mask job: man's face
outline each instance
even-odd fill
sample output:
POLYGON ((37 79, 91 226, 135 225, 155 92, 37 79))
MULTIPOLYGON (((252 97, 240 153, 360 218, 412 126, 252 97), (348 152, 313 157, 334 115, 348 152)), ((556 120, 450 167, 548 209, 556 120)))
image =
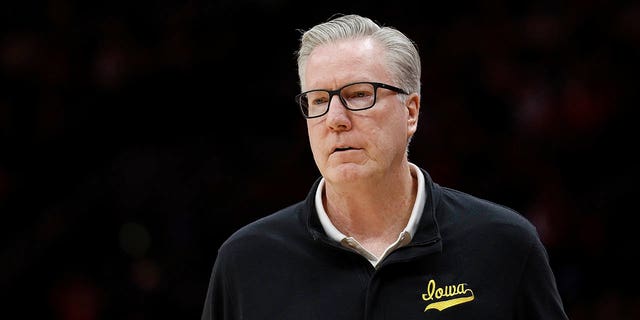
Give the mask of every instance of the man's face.
MULTIPOLYGON (((416 131, 418 112, 418 99, 410 99, 403 103, 398 94, 390 90, 379 88, 375 105, 368 110, 352 111, 345 108, 337 96, 333 96, 327 113, 320 117, 307 120, 308 135, 314 159, 323 177, 329 182, 351 183, 360 181, 382 179, 384 175, 399 167, 405 158, 408 139, 416 131)), ((311 54, 307 61, 303 90, 321 89, 334 90, 350 83, 364 81, 379 82, 395 85, 385 65, 383 51, 372 40, 346 40, 317 47, 311 54)))

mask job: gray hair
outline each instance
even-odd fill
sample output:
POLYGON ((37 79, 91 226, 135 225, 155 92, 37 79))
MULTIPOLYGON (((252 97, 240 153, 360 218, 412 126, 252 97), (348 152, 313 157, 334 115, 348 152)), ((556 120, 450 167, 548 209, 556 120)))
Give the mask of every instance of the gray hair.
POLYGON ((411 39, 393 27, 381 26, 368 18, 353 14, 340 16, 315 26, 303 33, 300 42, 300 47, 297 53, 298 74, 301 87, 304 87, 305 66, 309 56, 315 48, 321 45, 347 39, 358 39, 369 38, 374 40, 384 48, 386 53, 385 57, 388 64, 390 73, 396 85, 410 93, 420 93, 421 85, 421 62, 417 47, 411 39))

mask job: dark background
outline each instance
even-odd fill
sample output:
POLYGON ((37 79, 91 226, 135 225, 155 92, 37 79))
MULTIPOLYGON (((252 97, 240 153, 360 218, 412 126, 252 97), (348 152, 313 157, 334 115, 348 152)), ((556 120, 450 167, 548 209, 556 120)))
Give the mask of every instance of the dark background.
POLYGON ((537 227, 547 248, 570 319, 640 319, 636 209, 638 171, 635 135, 638 95, 637 62, 640 40, 640 5, 629 2, 591 1, 553 1, 377 2, 218 1, 50 1, 5 1, 0 6, 0 236, 0 288, 3 313, 15 311, 20 319, 199 319, 217 247, 235 228, 303 198, 317 174, 307 142, 305 123, 293 100, 298 91, 295 55, 300 32, 338 12, 366 14, 385 25, 395 26, 417 42, 423 58, 423 93, 420 126, 409 153, 411 161, 429 170, 436 182, 510 206, 529 218, 537 227))

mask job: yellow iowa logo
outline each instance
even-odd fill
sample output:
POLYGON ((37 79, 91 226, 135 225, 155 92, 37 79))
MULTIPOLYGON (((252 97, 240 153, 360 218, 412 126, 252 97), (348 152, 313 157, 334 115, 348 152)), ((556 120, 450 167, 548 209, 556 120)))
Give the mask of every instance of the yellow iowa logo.
POLYGON ((472 290, 467 288, 465 283, 454 285, 447 285, 443 287, 437 287, 435 280, 432 279, 428 282, 427 293, 422 295, 422 299, 425 301, 434 301, 427 305, 424 311, 425 312, 430 309, 434 309, 441 311, 450 307, 472 301, 475 298, 472 290))

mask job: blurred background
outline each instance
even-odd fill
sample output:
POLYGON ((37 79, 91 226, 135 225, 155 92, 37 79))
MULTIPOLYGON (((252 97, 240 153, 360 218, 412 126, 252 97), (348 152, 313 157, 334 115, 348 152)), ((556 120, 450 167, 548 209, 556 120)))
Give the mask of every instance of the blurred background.
POLYGON ((548 249, 565 307, 571 319, 640 319, 636 209, 638 166, 633 128, 637 128, 638 62, 640 43, 640 4, 629 1, 533 1, 393 2, 305 3, 290 0, 188 1, 28 1, 5 1, 0 7, 0 290, 5 312, 23 319, 199 319, 218 245, 238 227, 304 198, 318 175, 307 143, 305 122, 293 100, 298 90, 295 57, 300 32, 338 12, 364 14, 385 25, 395 26, 417 42, 423 58, 423 93, 420 126, 411 146, 410 160, 428 170, 436 182, 515 208, 536 225, 548 249))

